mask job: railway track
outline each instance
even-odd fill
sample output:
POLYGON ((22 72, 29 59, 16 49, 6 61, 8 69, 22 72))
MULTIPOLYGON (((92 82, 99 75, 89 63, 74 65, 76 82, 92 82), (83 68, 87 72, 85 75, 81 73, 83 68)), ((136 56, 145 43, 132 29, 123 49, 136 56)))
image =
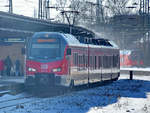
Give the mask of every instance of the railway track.
POLYGON ((29 103, 40 102, 42 98, 43 101, 43 98, 49 97, 50 98, 63 95, 63 93, 64 95, 66 90, 57 91, 60 89, 57 89, 56 91, 56 89, 52 91, 50 89, 48 90, 44 90, 29 92, 31 94, 28 94, 24 96, 14 98, 1 100, 0 103, 0 110, 11 107, 15 107, 20 106, 24 104, 29 103))
POLYGON ((26 97, 22 97, 11 99, 0 101, 0 109, 2 109, 10 107, 16 106, 27 103, 34 101, 32 100, 36 98, 33 98, 33 96, 28 96, 26 97))
MULTIPOLYGON (((75 89, 70 90, 66 88, 62 89, 63 88, 53 88, 53 90, 51 89, 47 90, 43 90, 32 92, 31 95, 28 95, 14 98, 10 99, 1 100, 0 103, 0 110, 11 107, 23 106, 23 104, 30 103, 36 103, 34 102, 38 103, 42 100, 44 99, 42 98, 50 98, 55 97, 62 96, 75 92, 88 89, 90 88, 85 85, 82 86, 78 87, 73 88, 75 89)), ((102 85, 105 85, 105 83, 101 84, 93 84, 89 87, 92 88, 102 85)), ((109 83, 111 83, 110 81, 109 83)))

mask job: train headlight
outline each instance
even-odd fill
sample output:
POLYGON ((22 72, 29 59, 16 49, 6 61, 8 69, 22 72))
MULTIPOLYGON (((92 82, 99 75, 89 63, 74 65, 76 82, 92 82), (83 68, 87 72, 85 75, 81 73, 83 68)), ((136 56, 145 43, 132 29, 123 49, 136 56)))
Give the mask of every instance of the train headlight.
POLYGON ((61 70, 61 68, 56 68, 51 71, 55 72, 60 72, 61 70))
POLYGON ((28 68, 28 71, 35 72, 37 70, 34 68, 28 68))

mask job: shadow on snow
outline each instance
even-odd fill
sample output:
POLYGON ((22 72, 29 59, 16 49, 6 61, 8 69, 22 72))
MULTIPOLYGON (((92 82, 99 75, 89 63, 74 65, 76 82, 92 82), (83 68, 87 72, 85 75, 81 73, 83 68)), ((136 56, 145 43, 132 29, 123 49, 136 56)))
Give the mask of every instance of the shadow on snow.
POLYGON ((55 110, 52 108, 56 108, 57 111, 62 110, 62 109, 65 110, 73 112, 71 108, 79 110, 78 112, 86 112, 90 110, 91 108, 96 107, 104 107, 111 104, 117 103, 120 98, 122 97, 131 98, 147 98, 147 93, 150 92, 150 81, 142 80, 132 80, 122 79, 120 80, 119 80, 110 84, 91 89, 72 93, 62 97, 62 96, 54 98, 52 98, 50 102, 53 105, 50 107, 47 102, 48 108, 50 110, 55 110), (61 110, 61 106, 63 107, 61 110))
MULTIPOLYGON (((115 103, 119 102, 118 101, 121 97, 134 98, 147 98, 147 93, 150 92, 150 81, 140 80, 132 80, 122 79, 107 85, 98 87, 99 88, 94 88, 89 90, 78 92, 76 92, 70 96, 65 98, 59 99, 63 102, 59 104, 67 104, 76 108, 81 108, 82 110, 82 112, 86 112, 90 109, 94 107, 104 107, 111 104, 115 103)), ((63 108, 66 109, 67 109, 68 112, 68 108, 63 108)), ((78 112, 80 112, 79 110, 78 112)))

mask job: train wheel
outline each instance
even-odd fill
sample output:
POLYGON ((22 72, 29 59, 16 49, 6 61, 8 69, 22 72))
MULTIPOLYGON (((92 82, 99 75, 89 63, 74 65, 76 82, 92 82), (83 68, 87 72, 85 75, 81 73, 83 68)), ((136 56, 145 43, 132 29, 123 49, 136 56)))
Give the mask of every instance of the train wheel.
POLYGON ((118 80, 118 76, 117 78, 113 79, 113 81, 117 81, 118 80))
POLYGON ((74 80, 71 80, 70 85, 70 89, 73 89, 74 87, 74 80))
POLYGON ((89 81, 86 85, 87 88, 90 88, 90 84, 89 81))

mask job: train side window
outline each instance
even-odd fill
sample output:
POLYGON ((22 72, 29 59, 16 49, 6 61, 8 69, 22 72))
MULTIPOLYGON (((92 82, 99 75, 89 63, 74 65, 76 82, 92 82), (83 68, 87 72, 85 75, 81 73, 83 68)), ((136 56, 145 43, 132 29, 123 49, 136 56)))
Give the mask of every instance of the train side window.
POLYGON ((109 68, 109 56, 107 56, 107 68, 109 68))
POLYGON ((106 58, 106 68, 108 68, 108 60, 109 60, 107 55, 106 58))
POLYGON ((120 63, 119 60, 119 55, 117 55, 117 60, 116 67, 118 67, 120 63))
POLYGON ((94 64, 94 69, 97 69, 97 57, 95 55, 94 64))
POLYGON ((88 67, 88 56, 86 56, 86 67, 88 67))
POLYGON ((73 53, 73 64, 75 67, 76 63, 76 58, 75 60, 76 56, 75 58, 75 53, 73 53))
POLYGON ((103 67, 106 68, 106 58, 107 57, 103 56, 103 67))
POLYGON ((94 69, 95 63, 95 58, 96 57, 92 56, 92 69, 94 69))
POLYGON ((108 56, 108 67, 106 68, 110 68, 110 62, 111 64, 110 60, 110 56, 108 56))
POLYGON ((66 55, 71 55, 71 48, 67 48, 67 52, 66 55))
POLYGON ((113 67, 117 67, 118 61, 119 63, 118 56, 118 55, 114 56, 113 57, 113 67))
POLYGON ((92 56, 90 56, 90 60, 89 62, 90 64, 89 63, 91 69, 92 67, 92 56))
POLYGON ((108 58, 108 68, 110 68, 111 60, 109 55, 108 58))
POLYGON ((101 67, 103 67, 103 56, 100 56, 100 62, 99 60, 100 66, 101 67))
POLYGON ((107 56, 103 56, 104 58, 104 63, 103 61, 104 65, 103 63, 105 69, 106 67, 107 69, 107 56))
POLYGON ((111 69, 113 66, 113 56, 111 56, 111 69))
POLYGON ((95 69, 95 56, 93 56, 92 59, 93 64, 92 65, 92 69, 95 69))
POLYGON ((73 62, 74 66, 78 66, 78 53, 73 53, 73 62))
POLYGON ((75 53, 75 65, 78 66, 78 53, 75 53))
POLYGON ((115 67, 115 56, 113 54, 113 67, 115 67))
POLYGON ((84 53, 83 55, 83 65, 85 68, 86 65, 86 61, 84 53))
POLYGON ((103 64, 104 60, 103 62, 103 56, 99 56, 101 57, 100 60, 101 58, 101 63, 100 65, 103 69, 103 64))
POLYGON ((79 66, 80 68, 81 60, 81 56, 79 54, 79 64, 78 62, 79 66))
POLYGON ((98 56, 98 69, 100 69, 101 65, 101 58, 102 57, 98 56))

